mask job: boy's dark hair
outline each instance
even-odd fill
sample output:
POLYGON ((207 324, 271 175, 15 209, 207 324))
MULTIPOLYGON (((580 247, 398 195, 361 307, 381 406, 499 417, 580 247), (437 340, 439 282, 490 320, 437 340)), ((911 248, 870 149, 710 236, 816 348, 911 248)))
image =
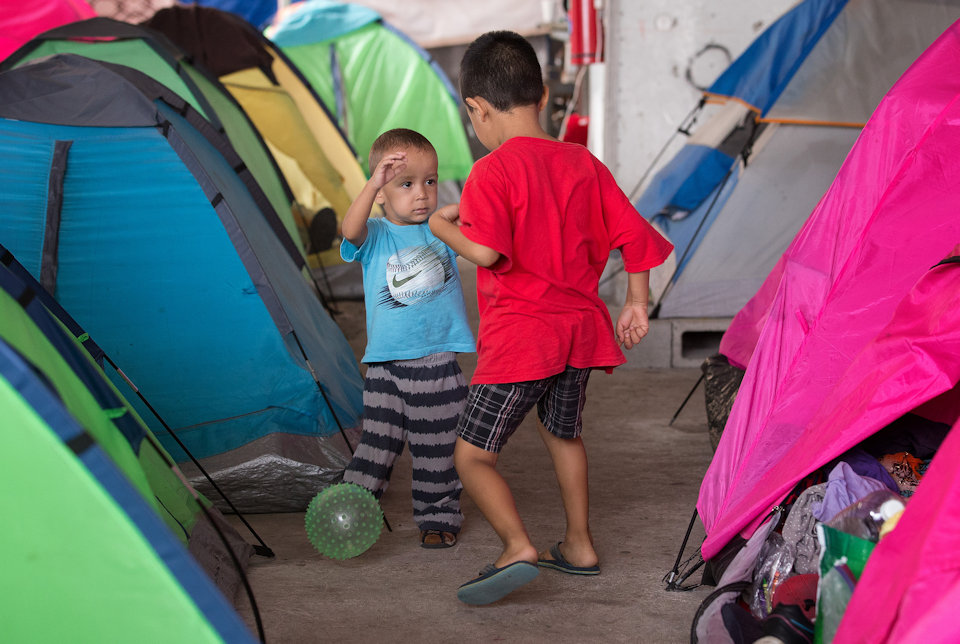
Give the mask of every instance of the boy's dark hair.
POLYGON ((395 128, 387 131, 378 136, 371 146, 368 159, 370 171, 374 170, 385 153, 398 149, 412 148, 436 154, 435 148, 425 136, 413 130, 402 128, 395 128))
POLYGON ((461 61, 459 81, 461 98, 482 97, 496 109, 503 112, 508 111, 514 107, 540 103, 544 87, 540 63, 531 44, 517 33, 510 31, 492 31, 479 36, 468 48, 461 61))

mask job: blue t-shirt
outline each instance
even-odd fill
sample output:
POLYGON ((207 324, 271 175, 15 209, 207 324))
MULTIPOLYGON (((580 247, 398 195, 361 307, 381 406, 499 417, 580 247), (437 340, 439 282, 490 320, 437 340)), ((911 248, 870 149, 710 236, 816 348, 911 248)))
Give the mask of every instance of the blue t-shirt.
POLYGON ((383 218, 370 218, 367 223, 367 237, 359 248, 344 239, 340 246, 341 257, 347 261, 359 261, 362 266, 366 307, 367 347, 361 362, 368 363, 414 359, 440 352, 475 352, 474 338, 468 324, 460 279, 454 252, 430 232, 428 224, 396 225, 383 218))

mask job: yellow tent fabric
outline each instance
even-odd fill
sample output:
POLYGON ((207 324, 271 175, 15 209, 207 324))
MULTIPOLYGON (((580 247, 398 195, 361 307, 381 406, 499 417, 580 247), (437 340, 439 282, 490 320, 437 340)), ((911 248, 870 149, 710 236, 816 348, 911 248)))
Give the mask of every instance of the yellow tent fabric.
POLYGON ((339 255, 339 225, 351 202, 359 193, 366 181, 366 175, 351 146, 323 104, 290 61, 273 43, 244 20, 225 11, 193 5, 168 7, 159 11, 143 24, 162 33, 182 47, 194 61, 212 73, 240 105, 265 142, 293 195, 292 213, 311 268, 343 263, 339 255))
MULTIPOLYGON (((320 104, 283 60, 274 55, 271 69, 276 79, 276 84, 259 68, 251 68, 222 76, 218 78, 241 105, 268 144, 300 207, 300 213, 293 213, 299 225, 303 227, 302 236, 309 240, 308 230, 313 216, 322 208, 328 206, 336 213, 338 224, 366 181, 366 177, 352 150, 320 104)), ((312 266, 341 263, 338 246, 325 250, 314 248, 307 244, 308 260, 312 266)))

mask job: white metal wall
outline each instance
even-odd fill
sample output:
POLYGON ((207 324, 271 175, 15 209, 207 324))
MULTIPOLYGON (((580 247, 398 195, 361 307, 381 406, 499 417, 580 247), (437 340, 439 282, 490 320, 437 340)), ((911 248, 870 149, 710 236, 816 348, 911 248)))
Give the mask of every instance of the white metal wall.
MULTIPOLYGON (((658 153, 699 99, 700 93, 693 84, 705 87, 767 27, 794 4, 797 0, 605 0, 606 62, 603 69, 591 69, 591 149, 605 161, 624 190, 631 193, 658 153)), ((682 137, 676 137, 670 149, 675 151, 682 143, 682 137)), ((669 150, 662 160, 669 159, 669 150)))

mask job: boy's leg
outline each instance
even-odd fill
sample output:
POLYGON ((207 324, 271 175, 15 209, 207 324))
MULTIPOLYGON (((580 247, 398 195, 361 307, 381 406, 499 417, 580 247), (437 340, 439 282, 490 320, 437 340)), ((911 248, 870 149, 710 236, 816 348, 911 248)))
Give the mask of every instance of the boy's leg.
POLYGON ((343 481, 359 485, 371 491, 378 500, 387 489, 395 460, 402 451, 406 438, 401 415, 398 410, 402 409, 400 395, 391 373, 386 367, 389 363, 379 363, 369 365, 365 378, 363 396, 363 430, 360 441, 344 473, 343 481))
MULTIPOLYGON (((589 496, 587 455, 580 435, 582 428, 582 416, 590 370, 568 367, 556 379, 538 403, 538 414, 541 421, 538 425, 538 429, 551 457, 559 486, 566 517, 566 530, 563 542, 557 546, 564 560, 573 566, 580 568, 597 566, 598 560, 589 526, 589 496)), ((539 557, 543 560, 552 560, 556 557, 548 550, 539 557)))
POLYGON ((415 376, 402 385, 408 394, 405 412, 409 420, 407 438, 412 456, 412 494, 415 520, 421 531, 436 530, 458 534, 464 518, 460 511, 461 484, 454 466, 454 449, 457 423, 466 401, 467 386, 453 353, 423 358, 424 365, 418 367, 415 376))
POLYGON ((464 488, 477 505, 481 512, 500 538, 504 545, 502 553, 493 565, 498 568, 517 561, 537 562, 537 552, 530 540, 516 507, 515 500, 505 480, 495 469, 498 458, 498 453, 487 451, 458 438, 455 450, 455 464, 464 488))
MULTIPOLYGON (((538 422, 538 429, 552 459, 560 490, 566 517, 566 530, 563 542, 559 547, 565 560, 576 567, 590 567, 598 564, 598 557, 594 549, 592 537, 589 526, 589 502, 587 458, 585 449, 581 438, 568 439, 555 437, 538 422)), ((541 559, 554 559, 548 550, 540 555, 541 559)))
POLYGON ((496 470, 499 451, 546 389, 552 379, 548 378, 543 380, 497 385, 484 384, 471 386, 465 411, 460 420, 455 455, 455 464, 464 488, 477 505, 481 512, 497 533, 504 545, 503 551, 494 564, 496 568, 518 561, 537 562, 537 552, 531 542, 517 510, 513 495, 506 481, 496 470))

